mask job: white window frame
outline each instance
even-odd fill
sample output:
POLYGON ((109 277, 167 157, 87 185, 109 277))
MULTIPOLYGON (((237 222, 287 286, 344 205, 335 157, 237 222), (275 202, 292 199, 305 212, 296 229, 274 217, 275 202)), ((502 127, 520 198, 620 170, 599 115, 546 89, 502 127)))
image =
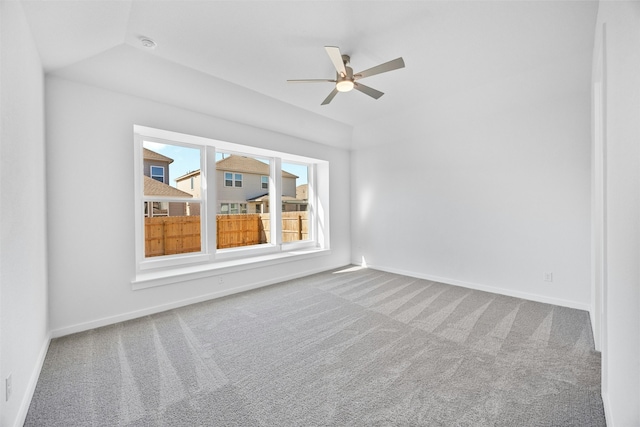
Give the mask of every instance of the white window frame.
MULTIPOLYGON (((327 161, 298 155, 157 129, 134 125, 134 164, 136 268, 136 275, 132 282, 134 290, 180 282, 242 269, 278 263, 291 257, 309 257, 328 252, 330 248, 329 217, 329 196, 328 192, 329 166, 327 161), (280 206, 282 190, 282 162, 308 165, 309 201, 309 240, 282 243, 281 209, 271 211, 272 222, 270 243, 257 245, 223 249, 217 249, 215 228, 217 211, 216 184, 216 152, 233 152, 268 159, 270 166, 269 186, 270 206, 280 206), (202 197, 194 201, 201 203, 201 252, 181 254, 144 258, 144 237, 143 152, 143 140, 200 149, 201 191, 202 197), (317 187, 323 191, 319 198, 317 187)), ((155 201, 184 202, 184 199, 154 197, 155 201)))
MULTIPOLYGON (((207 254, 210 243, 206 240, 207 232, 207 222, 203 220, 209 211, 207 192, 201 189, 201 198, 191 198, 187 200, 183 198, 144 195, 143 170, 142 157, 144 141, 184 147, 200 150, 200 164, 201 176, 206 176, 207 161, 206 156, 216 157, 213 149, 205 146, 178 140, 171 140, 147 136, 135 132, 134 137, 135 184, 136 204, 136 256, 137 272, 194 263, 205 262, 210 258, 207 254), (184 254, 149 257, 145 256, 144 226, 145 210, 145 201, 151 210, 153 202, 200 203, 201 248, 200 252, 193 252, 184 254)), ((151 168, 148 173, 151 175, 151 168)))
POLYGON ((150 166, 149 172, 150 178, 155 179, 161 175, 154 174, 153 171, 154 168, 158 168, 162 170, 162 181, 158 181, 166 184, 166 178, 165 180, 166 175, 164 166, 154 165, 150 165, 150 166))
MULTIPOLYGON (((309 227, 309 238, 305 240, 288 242, 283 242, 284 246, 289 249, 304 247, 307 242, 312 241, 317 234, 317 220, 315 207, 316 203, 312 202, 307 204, 309 227)), ((285 163, 302 165, 307 167, 307 178, 308 188, 315 188, 316 184, 316 166, 312 163, 292 161, 288 161, 285 163)), ((310 195, 308 199, 312 199, 310 195)), ((284 205, 282 209, 284 212, 284 205)))
POLYGON ((267 176, 262 175, 261 178, 261 188, 264 189, 268 189, 269 187, 269 177, 267 176), (266 178, 266 182, 263 181, 265 181, 264 179, 266 178), (266 188, 265 186, 266 183, 266 188))
POLYGON ((244 174, 230 171, 224 171, 223 174, 224 187, 229 188, 242 188, 243 186, 243 175, 244 174), (226 177, 227 174, 231 174, 231 185, 227 185, 227 181, 229 181, 226 177), (241 185, 236 185, 239 183, 241 185), (239 175, 239 180, 238 178, 239 175))

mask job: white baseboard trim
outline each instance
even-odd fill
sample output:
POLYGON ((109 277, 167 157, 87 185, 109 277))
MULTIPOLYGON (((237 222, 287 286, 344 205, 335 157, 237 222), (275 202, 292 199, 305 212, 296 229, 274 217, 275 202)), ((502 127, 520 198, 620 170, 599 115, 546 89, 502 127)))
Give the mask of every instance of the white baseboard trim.
POLYGON ((50 332, 46 334, 45 339, 41 347, 36 364, 33 369, 25 393, 22 398, 14 424, 15 427, 20 427, 24 425, 28 412, 37 384, 48 350, 52 337, 50 332))
POLYGON ((610 403, 608 393, 602 392, 601 394, 605 416, 606 425, 609 427, 614 427, 615 425, 613 418, 613 416, 610 409, 610 403))
POLYGON ((56 338, 105 326, 154 314, 189 305, 230 295, 275 284, 344 266, 343 264, 332 266, 312 269, 274 278, 226 289, 194 297, 176 301, 147 308, 77 324, 70 326, 53 330, 51 332, 51 337, 56 338))
MULTIPOLYGON (((366 266, 369 268, 386 272, 408 276, 467 288, 477 290, 508 296, 524 299, 532 301, 560 306, 582 310, 590 312, 591 305, 580 303, 573 301, 516 291, 503 288, 446 278, 399 269, 378 265, 373 265, 367 264, 366 266)), ((353 263, 361 266, 361 263, 353 263)))

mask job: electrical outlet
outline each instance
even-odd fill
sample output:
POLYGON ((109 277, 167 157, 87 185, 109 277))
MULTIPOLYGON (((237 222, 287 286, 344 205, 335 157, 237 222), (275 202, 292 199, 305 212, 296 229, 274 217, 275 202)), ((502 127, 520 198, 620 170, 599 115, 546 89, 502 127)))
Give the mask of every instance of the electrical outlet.
POLYGON ((546 272, 544 273, 543 274, 543 280, 547 282, 553 282, 553 273, 551 272, 546 272))
POLYGON ((12 391, 12 374, 9 374, 5 381, 6 391, 6 401, 9 401, 12 391))

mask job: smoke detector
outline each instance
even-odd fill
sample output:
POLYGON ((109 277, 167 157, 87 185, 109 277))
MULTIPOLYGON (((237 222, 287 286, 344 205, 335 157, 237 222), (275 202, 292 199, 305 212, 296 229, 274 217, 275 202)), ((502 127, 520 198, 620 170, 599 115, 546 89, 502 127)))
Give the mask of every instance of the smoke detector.
POLYGON ((151 49, 155 49, 156 45, 157 46, 156 42, 151 39, 144 37, 140 39, 142 45, 146 48, 151 49))

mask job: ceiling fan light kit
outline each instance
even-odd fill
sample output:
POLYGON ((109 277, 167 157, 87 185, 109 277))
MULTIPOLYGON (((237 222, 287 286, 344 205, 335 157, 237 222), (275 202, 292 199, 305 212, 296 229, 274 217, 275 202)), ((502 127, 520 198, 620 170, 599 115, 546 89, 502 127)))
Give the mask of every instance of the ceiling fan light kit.
POLYGON ((336 84, 336 89, 340 92, 347 92, 351 91, 354 87, 354 82, 350 80, 341 80, 343 81, 338 81, 336 84))
POLYGON ((384 93, 376 90, 355 81, 374 75, 402 68, 406 65, 401 57, 355 74, 350 66, 350 57, 347 55, 342 55, 338 47, 332 46, 325 46, 325 49, 336 70, 336 80, 322 79, 287 80, 294 83, 300 82, 304 83, 313 82, 330 82, 335 83, 335 88, 327 97, 321 105, 328 105, 338 92, 348 92, 355 89, 375 99, 380 98, 384 93))

